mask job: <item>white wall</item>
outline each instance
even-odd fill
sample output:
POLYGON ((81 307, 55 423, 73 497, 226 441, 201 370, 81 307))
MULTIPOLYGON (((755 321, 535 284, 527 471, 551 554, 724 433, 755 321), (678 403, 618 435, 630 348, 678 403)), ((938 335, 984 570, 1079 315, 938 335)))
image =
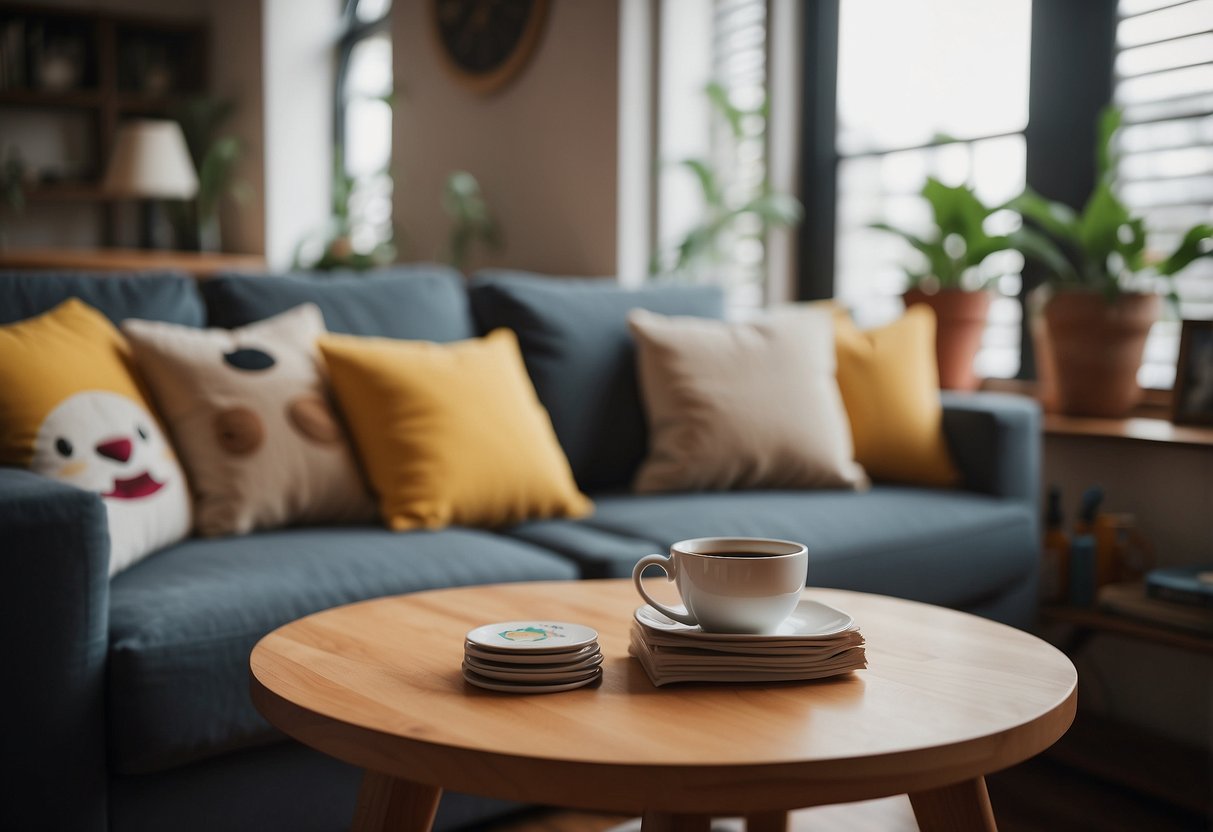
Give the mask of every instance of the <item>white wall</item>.
POLYGON ((336 0, 263 0, 262 35, 262 68, 264 75, 264 148, 265 252, 270 269, 284 268, 290 265, 296 245, 304 236, 323 228, 330 214, 333 149, 331 125, 334 64, 334 40, 340 8, 336 0))

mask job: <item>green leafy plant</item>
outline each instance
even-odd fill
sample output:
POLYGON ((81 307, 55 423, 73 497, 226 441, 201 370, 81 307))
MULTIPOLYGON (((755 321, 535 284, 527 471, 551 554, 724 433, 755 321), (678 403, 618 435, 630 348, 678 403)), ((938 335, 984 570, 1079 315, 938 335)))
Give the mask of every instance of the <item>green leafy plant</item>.
MULTIPOLYGON (((732 237, 748 217, 752 230, 740 232, 742 237, 763 239, 771 228, 794 226, 803 219, 803 206, 794 196, 774 191, 766 180, 751 192, 739 196, 726 192, 727 172, 703 158, 688 158, 678 163, 694 175, 704 203, 704 214, 700 222, 689 230, 671 254, 654 256, 651 266, 652 273, 669 270, 679 273, 692 273, 706 265, 729 262, 732 237)), ((765 129, 768 108, 765 101, 753 109, 742 109, 732 103, 725 88, 716 81, 707 85, 705 92, 713 109, 727 127, 733 139, 760 138, 765 129), (754 131, 755 124, 763 126, 754 131)))
POLYGON ((932 177, 923 186, 921 193, 931 207, 935 227, 929 235, 920 236, 884 223, 875 223, 869 227, 898 235, 920 253, 925 264, 917 268, 905 267, 910 287, 948 289, 985 289, 985 282, 971 280, 975 269, 990 256, 1001 251, 1014 250, 1057 268, 1065 267, 1065 258, 1046 236, 1030 228, 1021 228, 1008 234, 988 234, 986 228, 988 217, 1002 210, 1003 206, 989 207, 983 204, 972 188, 963 185, 949 186, 932 177))
MULTIPOLYGON (((1213 255, 1213 225, 1199 224, 1188 230, 1175 250, 1160 259, 1151 258, 1146 248, 1147 238, 1144 219, 1134 215, 1115 193, 1114 184, 1116 161, 1113 137, 1121 124, 1122 115, 1119 109, 1110 106, 1100 115, 1097 152, 1097 184, 1080 213, 1066 205, 1048 199, 1029 189, 1008 204, 1057 241, 1065 256, 1065 262, 1052 270, 1051 281, 1057 288, 1076 288, 1102 292, 1111 302, 1123 292, 1139 291, 1143 278, 1151 274, 1170 278, 1199 258, 1213 255)), ((1177 300, 1173 290, 1169 293, 1173 301, 1177 300)))
POLYGON ((186 248, 216 250, 220 248, 219 208, 224 197, 229 197, 239 202, 245 201, 251 193, 250 185, 235 178, 234 174, 243 152, 241 142, 232 135, 218 135, 220 129, 235 112, 235 101, 198 96, 184 101, 174 109, 174 118, 179 122, 198 175, 198 191, 194 199, 172 206, 170 214, 180 245, 186 248))
POLYGON ((473 175, 465 171, 454 171, 448 178, 445 184, 442 197, 443 210, 452 221, 444 258, 451 266, 464 271, 477 244, 497 251, 502 245, 501 231, 482 194, 479 183, 473 175))
POLYGON ((387 239, 379 241, 364 251, 355 247, 354 220, 351 216, 350 203, 357 181, 345 171, 338 151, 335 155, 330 217, 323 229, 305 236, 296 246, 293 259, 293 268, 327 271, 338 269, 363 270, 385 265, 393 261, 397 253, 396 241, 397 233, 394 227, 387 239))

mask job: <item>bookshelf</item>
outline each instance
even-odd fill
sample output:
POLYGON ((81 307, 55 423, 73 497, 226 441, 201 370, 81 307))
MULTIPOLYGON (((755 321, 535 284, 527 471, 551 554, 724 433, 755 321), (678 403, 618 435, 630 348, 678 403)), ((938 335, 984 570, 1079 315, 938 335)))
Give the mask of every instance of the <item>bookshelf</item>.
POLYGON ((175 101, 207 92, 209 27, 202 21, 120 14, 23 3, 0 2, 0 119, 7 127, 0 134, 19 137, 0 144, 0 159, 16 151, 25 160, 37 155, 38 148, 22 147, 32 141, 20 125, 53 113, 86 117, 80 159, 63 159, 60 171, 44 160, 25 187, 27 200, 34 203, 61 202, 94 204, 101 213, 102 238, 112 245, 114 230, 112 201, 99 186, 119 123, 130 117, 169 117, 175 101))

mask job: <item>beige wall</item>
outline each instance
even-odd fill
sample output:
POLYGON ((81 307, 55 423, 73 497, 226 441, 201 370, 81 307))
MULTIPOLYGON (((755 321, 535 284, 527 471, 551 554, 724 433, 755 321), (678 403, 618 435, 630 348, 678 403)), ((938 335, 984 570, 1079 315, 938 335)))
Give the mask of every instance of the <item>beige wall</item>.
POLYGON ((212 95, 234 101, 237 108, 223 132, 237 136, 243 146, 243 154, 235 173, 236 179, 247 185, 247 198, 239 204, 230 199, 225 200, 220 215, 224 251, 259 254, 265 251, 266 229, 265 213, 264 84, 262 65, 262 3, 249 0, 209 0, 209 11, 211 44, 210 67, 212 95))
POLYGON ((397 100, 394 131, 395 219, 404 236, 403 260, 434 259, 441 254, 450 227, 440 205, 442 186, 449 172, 462 169, 476 176, 506 235, 505 249, 471 265, 499 265, 555 274, 614 274, 616 256, 616 170, 617 166, 619 9, 615 0, 552 0, 545 31, 532 61, 508 87, 486 98, 465 90, 442 66, 428 16, 428 2, 397 3, 392 14, 397 100))

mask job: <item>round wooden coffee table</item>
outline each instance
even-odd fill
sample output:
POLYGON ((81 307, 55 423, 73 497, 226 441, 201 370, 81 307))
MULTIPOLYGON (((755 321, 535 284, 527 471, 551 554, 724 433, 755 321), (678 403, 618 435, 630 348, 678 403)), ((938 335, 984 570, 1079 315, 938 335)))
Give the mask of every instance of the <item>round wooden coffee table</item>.
POLYGON ((251 653, 252 699, 268 720, 289 735, 320 751, 366 769, 353 828, 428 830, 443 788, 519 801, 644 815, 644 830, 707 830, 712 815, 746 815, 752 829, 780 829, 789 809, 908 793, 922 830, 995 830, 983 776, 1030 758, 1053 744, 1070 726, 1076 705, 1076 671, 1064 654, 1027 633, 963 613, 883 596, 809 588, 805 594, 853 614, 867 640, 868 670, 833 679, 806 683, 652 685, 627 648, 631 614, 640 602, 629 580, 486 585, 385 598, 319 612, 284 626, 264 638, 251 653), (460 674, 464 634, 478 624, 524 618, 574 621, 597 628, 606 658, 602 683, 557 695, 519 695, 484 691, 466 683, 460 674))

